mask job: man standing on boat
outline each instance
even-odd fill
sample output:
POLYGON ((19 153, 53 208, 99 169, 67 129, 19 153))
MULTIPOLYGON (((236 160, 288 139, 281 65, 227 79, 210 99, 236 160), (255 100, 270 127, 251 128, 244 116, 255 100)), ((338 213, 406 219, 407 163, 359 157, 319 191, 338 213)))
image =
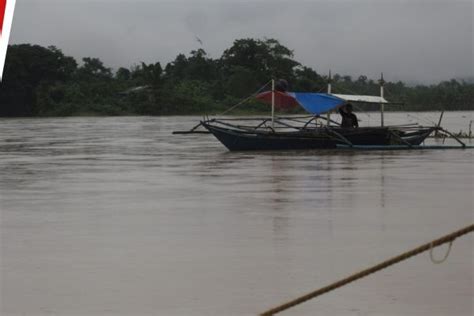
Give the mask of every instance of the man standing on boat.
POLYGON ((341 127, 346 128, 357 128, 358 126, 358 121, 357 116, 353 113, 352 112, 353 109, 352 104, 348 103, 347 104, 339 109, 339 112, 342 117, 341 127))

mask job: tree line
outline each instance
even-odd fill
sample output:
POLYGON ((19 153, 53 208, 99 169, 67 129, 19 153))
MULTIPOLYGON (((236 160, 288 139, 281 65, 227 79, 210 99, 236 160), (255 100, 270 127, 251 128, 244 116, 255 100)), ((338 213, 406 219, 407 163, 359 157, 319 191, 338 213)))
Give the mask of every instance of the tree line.
MULTIPOLYGON (((72 57, 67 56, 58 48, 27 44, 9 46, 2 83, 0 85, 0 116, 61 116, 84 115, 157 115, 212 114, 223 111, 253 93, 272 78, 283 78, 288 81, 290 90, 305 92, 326 91, 328 78, 310 67, 305 66, 294 59, 293 51, 273 39, 239 39, 218 58, 212 59, 202 48, 191 51, 188 55, 180 54, 171 62, 163 66, 158 62, 149 64, 143 63, 128 68, 122 67, 114 71, 97 58, 83 58, 80 64, 72 57)), ((474 110, 474 83, 452 79, 435 85, 406 86, 402 81, 385 83, 388 100, 404 104, 396 108, 402 110, 474 110)), ((333 92, 379 95, 379 83, 362 75, 357 78, 335 74, 332 79, 333 92)), ((243 109, 247 114, 269 110, 257 101, 251 101, 243 109)))

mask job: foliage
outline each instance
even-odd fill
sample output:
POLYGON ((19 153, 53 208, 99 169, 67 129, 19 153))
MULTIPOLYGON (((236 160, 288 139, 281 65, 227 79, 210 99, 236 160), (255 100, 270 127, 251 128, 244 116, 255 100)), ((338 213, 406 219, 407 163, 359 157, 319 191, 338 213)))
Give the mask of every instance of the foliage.
MULTIPOLYGON (((83 58, 80 65, 71 57, 64 55, 62 51, 54 46, 48 47, 26 44, 9 46, 3 80, 0 86, 0 116, 59 116, 82 115, 162 115, 219 113, 252 94, 272 78, 283 78, 287 80, 291 91, 326 91, 327 77, 318 74, 315 70, 296 61, 292 51, 274 39, 236 39, 232 46, 225 50, 219 59, 210 58, 203 49, 192 50, 189 55, 179 54, 174 60, 163 67, 159 62, 149 64, 143 63, 127 68, 121 67, 115 73, 99 59, 90 57, 83 58)), ((386 95, 391 101, 403 103, 402 110, 472 110, 474 106, 474 83, 452 79, 435 85, 410 87, 401 82, 386 82, 386 95)), ((379 83, 362 75, 354 79, 350 76, 335 74, 332 79, 333 92, 379 95, 379 83)), ((267 111, 267 107, 258 102, 251 101, 241 108, 248 113, 267 111)))

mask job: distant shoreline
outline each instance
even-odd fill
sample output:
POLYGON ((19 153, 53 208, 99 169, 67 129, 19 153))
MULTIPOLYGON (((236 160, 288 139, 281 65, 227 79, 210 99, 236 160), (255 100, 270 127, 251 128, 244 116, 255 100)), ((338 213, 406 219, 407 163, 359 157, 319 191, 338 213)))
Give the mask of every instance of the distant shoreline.
MULTIPOLYGON (((284 46, 275 39, 258 39, 246 38, 237 40, 218 58, 211 57, 201 48, 186 54, 178 54, 175 60, 164 65, 157 62, 149 64, 143 63, 128 68, 122 67, 115 71, 108 67, 98 58, 86 57, 79 61, 64 54, 59 48, 27 44, 13 45, 9 47, 3 81, 0 85, 0 117, 38 117, 151 115, 155 116, 172 115, 200 115, 224 112, 234 105, 240 105, 234 113, 238 115, 250 115, 266 113, 268 106, 250 98, 259 92, 271 90, 271 79, 286 83, 285 90, 303 92, 327 92, 330 84, 334 93, 380 96, 383 83, 385 98, 392 103, 385 108, 389 111, 449 111, 474 109, 474 83, 468 80, 450 79, 435 85, 422 85, 412 86, 400 81, 392 82, 389 78, 371 79, 364 75, 356 77, 334 73, 322 74, 296 60, 291 49, 284 46)), ((376 108, 362 107, 371 110, 376 108)))

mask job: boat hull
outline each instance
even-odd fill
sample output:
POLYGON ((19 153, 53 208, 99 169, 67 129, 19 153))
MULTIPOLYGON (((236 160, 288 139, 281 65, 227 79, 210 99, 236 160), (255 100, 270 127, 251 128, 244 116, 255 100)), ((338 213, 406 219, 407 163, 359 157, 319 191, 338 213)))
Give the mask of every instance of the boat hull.
POLYGON ((337 143, 325 134, 317 135, 303 135, 299 133, 249 133, 238 131, 231 129, 214 126, 203 122, 203 126, 207 128, 221 143, 231 151, 281 150, 313 149, 330 148, 336 148, 337 143))
POLYGON ((335 127, 337 128, 322 128, 312 129, 290 132, 254 131, 228 127, 217 126, 208 122, 201 122, 202 125, 210 132, 227 148, 231 151, 272 150, 320 149, 326 149, 337 148, 338 145, 358 146, 363 145, 377 146, 400 145, 419 145, 430 134, 432 130, 428 128, 414 132, 405 135, 401 132, 394 131, 387 128, 362 128, 350 129, 335 127))

